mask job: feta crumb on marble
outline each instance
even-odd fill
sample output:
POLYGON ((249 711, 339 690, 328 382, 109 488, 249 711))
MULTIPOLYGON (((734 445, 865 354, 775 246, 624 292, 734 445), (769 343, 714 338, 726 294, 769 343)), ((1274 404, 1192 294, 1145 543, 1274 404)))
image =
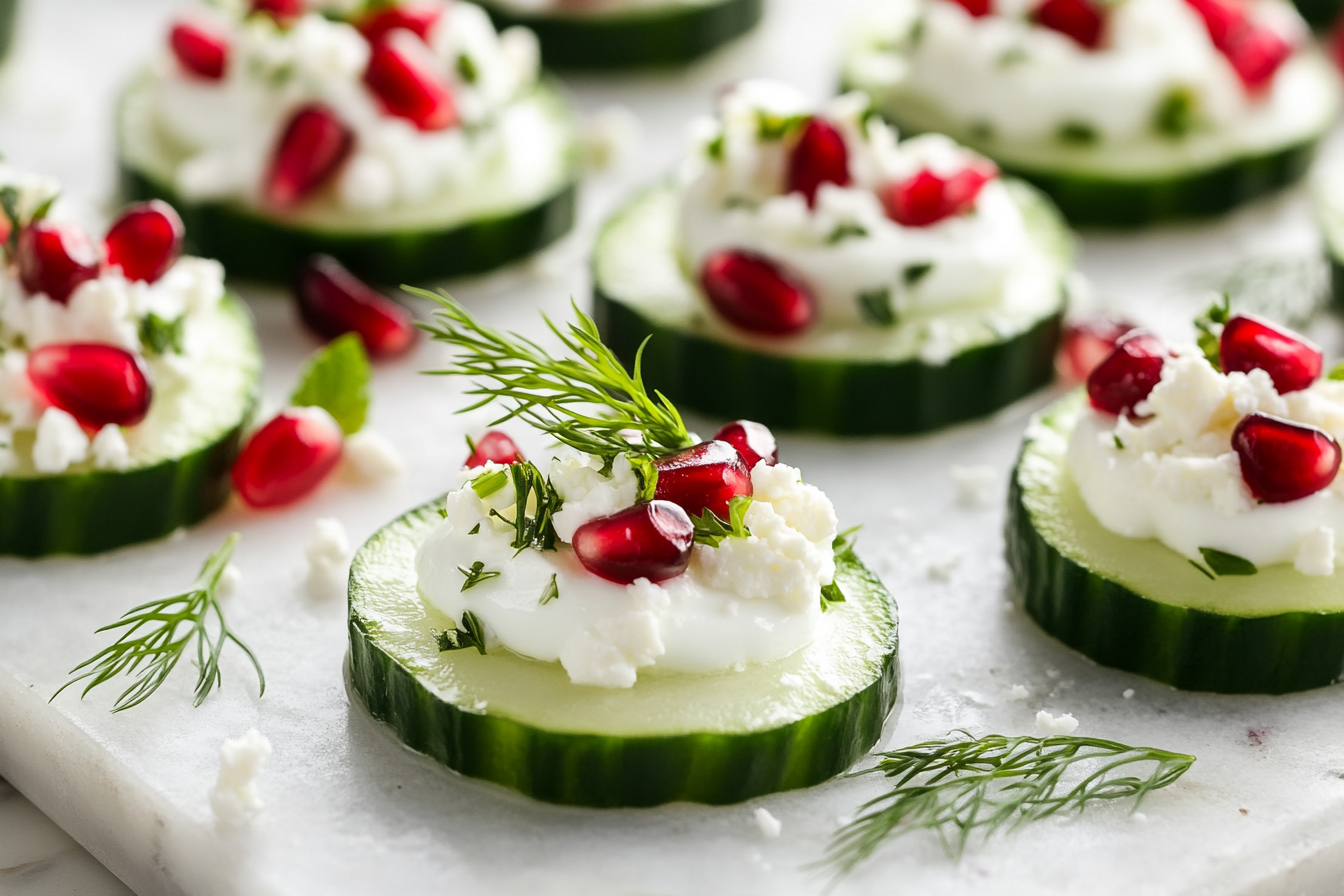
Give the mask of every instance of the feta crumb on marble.
POLYGON ((768 839, 775 839, 780 836, 782 829, 782 822, 764 807, 759 807, 754 810, 754 819, 762 835, 768 839))
POLYGON ((1036 726, 1039 731, 1047 736, 1062 735, 1071 735, 1077 728, 1079 723, 1071 713, 1064 713, 1058 716, 1054 716, 1046 710, 1042 710, 1037 713, 1036 720, 1036 726))
POLYGON ((73 416, 62 410, 52 407, 45 410, 38 422, 35 441, 32 449, 34 466, 38 472, 56 474, 65 472, 71 465, 85 461, 89 455, 90 441, 73 416))
POLYGON ((306 549, 307 563, 306 588, 310 596, 322 600, 339 600, 346 595, 351 550, 346 530, 339 520, 332 518, 321 518, 316 521, 306 549))
POLYGON ((967 466, 953 465, 949 467, 949 475, 956 488, 958 504, 964 507, 975 508, 987 507, 993 504, 997 496, 998 472, 994 467, 987 465, 973 465, 967 466))
POLYGON ((962 557, 958 551, 943 557, 929 561, 926 567, 926 573, 929 578, 936 581, 946 582, 951 580, 953 571, 960 564, 962 557))
POLYGON ((1015 684, 1010 688, 1009 695, 1010 699, 1016 701, 1023 701, 1029 698, 1030 694, 1029 690, 1023 684, 1015 684))
POLYGON ((1306 576, 1332 576, 1335 570, 1335 534, 1333 528, 1323 525, 1310 532, 1302 539, 1294 561, 1294 568, 1306 576))
POLYGON ((240 738, 226 740, 220 750, 220 769, 217 780, 209 795, 210 803, 218 823, 226 827, 239 827, 247 824, 259 814, 264 805, 257 792, 257 780, 262 768, 272 752, 271 743, 253 727, 240 738))
POLYGON ((1135 695, 1136 691, 1132 688, 1126 688, 1122 693, 1122 697, 1127 700, 1132 699, 1135 695))
POLYGON ((352 469, 360 478, 370 482, 383 482, 401 475, 405 472, 405 462, 392 442, 372 428, 365 427, 345 439, 344 457, 352 469))
POLYGON ((228 563, 222 571, 216 587, 216 596, 224 600, 236 593, 242 579, 241 571, 234 563, 228 563))
POLYGON ((130 465, 130 451, 121 428, 114 424, 107 424, 98 431, 90 445, 94 466, 99 469, 124 470, 130 465))

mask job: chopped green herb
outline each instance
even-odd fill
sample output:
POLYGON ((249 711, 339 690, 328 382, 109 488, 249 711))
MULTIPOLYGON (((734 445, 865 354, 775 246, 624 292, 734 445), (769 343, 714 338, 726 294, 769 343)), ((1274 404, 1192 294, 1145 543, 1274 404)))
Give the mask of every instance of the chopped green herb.
POLYGON ((827 244, 833 245, 849 238, 863 238, 869 235, 868 231, 860 225, 852 223, 845 223, 839 225, 827 236, 826 240, 827 244))
POLYGON ((998 67, 1003 68, 1011 67, 1022 63, 1028 60, 1030 56, 1027 50, 1019 44, 1008 48, 1001 53, 996 61, 998 67))
POLYGON ((1214 369, 1221 371, 1220 338, 1223 327, 1230 318, 1230 296, 1224 292, 1220 301, 1216 302, 1193 322, 1197 332, 1197 344, 1214 369))
POLYGON ((457 56, 456 66, 458 74, 462 81, 467 84, 475 84, 478 79, 478 70, 474 61, 470 55, 462 53, 457 56))
POLYGON ((1344 380, 1344 360, 1335 365, 1326 373, 1325 378, 1329 380, 1336 381, 1344 380))
POLYGON ((460 566, 456 568, 464 575, 465 580, 460 590, 464 592, 483 582, 500 576, 502 572, 485 570, 483 561, 475 561, 469 569, 460 566))
POLYGON ((8 231, 6 243, 6 248, 11 257, 17 252, 18 240, 22 225, 18 208, 19 194, 17 187, 10 185, 0 186, 0 208, 8 222, 8 231))
POLYGON ((845 602, 845 596, 836 581, 830 583, 822 586, 820 591, 821 601, 821 610, 826 611, 832 603, 845 602))
POLYGON ((352 332, 339 337, 315 354, 301 374, 300 383, 290 399, 290 405, 320 407, 328 411, 347 435, 357 432, 364 426, 370 401, 369 386, 372 374, 368 358, 360 338, 352 332))
POLYGON ((1216 579, 1215 575, 1199 563, 1192 559, 1188 559, 1188 563, 1208 579, 1212 580, 1216 579))
POLYGON ((863 292, 858 295, 857 299, 861 315, 864 320, 875 325, 886 327, 893 326, 897 319, 893 306, 891 289, 886 286, 863 292))
POLYGON ((484 499, 500 491, 510 481, 510 474, 505 470, 497 469, 480 474, 471 480, 470 486, 478 497, 484 499))
MULTIPOLYGON (((476 523, 470 531, 469 529, 468 535, 475 535, 479 533, 481 525, 478 521, 477 525, 476 523)), ((445 518, 447 515, 446 511, 444 511, 445 518)))
POLYGON ((1153 127, 1158 134, 1173 139, 1183 138, 1194 130, 1198 122, 1198 96, 1190 87, 1178 86, 1173 88, 1162 98, 1154 112, 1153 127))
POLYGON ((914 287, 919 283, 934 269, 934 262, 921 262, 908 265, 902 270, 902 281, 907 288, 914 287))
POLYGON ((157 357, 168 353, 183 354, 183 341, 186 319, 184 314, 170 320, 166 319, 150 311, 142 320, 139 329, 139 338, 146 353, 157 357))
POLYGON ((704 509, 698 518, 692 517, 695 529, 695 543, 717 548, 725 538, 732 537, 744 538, 750 536, 750 531, 745 525, 745 515, 753 499, 746 495, 736 495, 729 501, 729 521, 724 521, 708 508, 704 509))
POLYGON ((968 136, 972 141, 980 143, 986 143, 992 141, 995 137, 995 131, 994 127, 990 122, 981 120, 970 123, 968 130, 968 136))
POLYGON ((1088 123, 1077 121, 1070 121, 1062 123, 1056 133, 1057 140, 1068 145, 1081 146, 1095 144, 1099 139, 1099 135, 1095 127, 1088 123))
POLYGON ((915 18, 912 22, 906 37, 906 46, 911 49, 917 48, 922 41, 925 30, 925 18, 921 16, 915 18))
POLYGON ((795 130, 803 125, 810 116, 803 114, 784 116, 778 115, 761 110, 757 110, 757 123, 758 139, 763 142, 777 142, 785 139, 795 130))
POLYGON ((1248 576, 1258 574, 1258 569, 1254 563, 1240 556, 1209 547, 1198 548, 1209 569, 1217 576, 1248 576))
POLYGON ((706 144, 705 149, 707 157, 715 162, 722 161, 724 157, 725 141, 725 135, 721 132, 714 137, 706 144))
POLYGON ((514 519, 508 519, 494 509, 489 512, 515 529, 515 535, 512 546, 519 552, 527 548, 546 551, 555 551, 557 538, 553 524, 553 515, 562 507, 563 502, 556 490, 531 461, 519 461, 509 466, 508 474, 511 478, 515 493, 514 519), (532 514, 528 514, 529 504, 534 507, 532 514))
POLYGON ((557 574, 552 574, 550 581, 543 591, 540 598, 539 603, 544 606, 553 600, 558 599, 560 595, 557 583, 557 574))
POLYGON ((431 631, 441 652, 473 648, 483 655, 486 654, 484 629, 477 615, 471 611, 465 611, 456 628, 442 631, 431 631))
POLYGON ((1123 442, 1119 436, 1113 433, 1113 439, 1115 447, 1119 450, 1123 450, 1125 447, 1123 442))

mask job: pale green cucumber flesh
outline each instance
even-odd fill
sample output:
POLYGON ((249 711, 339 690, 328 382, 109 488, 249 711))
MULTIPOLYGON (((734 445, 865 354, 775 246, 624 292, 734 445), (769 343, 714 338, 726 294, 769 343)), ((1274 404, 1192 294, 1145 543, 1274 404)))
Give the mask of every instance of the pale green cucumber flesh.
POLYGON ((848 600, 829 609, 818 640, 787 658, 741 670, 709 674, 675 673, 647 666, 632 689, 574 686, 560 665, 527 659, 499 647, 482 656, 472 649, 440 653, 433 632, 454 624, 420 597, 414 567, 415 551, 440 519, 438 500, 412 511, 376 533, 356 555, 351 569, 349 617, 351 685, 366 707, 407 745, 465 775, 492 781, 544 801, 591 806, 646 806, 681 800, 717 804, 736 802, 766 793, 816 784, 844 771, 877 741, 897 698, 897 633, 894 601, 879 581, 851 556, 839 558, 837 578, 848 600))

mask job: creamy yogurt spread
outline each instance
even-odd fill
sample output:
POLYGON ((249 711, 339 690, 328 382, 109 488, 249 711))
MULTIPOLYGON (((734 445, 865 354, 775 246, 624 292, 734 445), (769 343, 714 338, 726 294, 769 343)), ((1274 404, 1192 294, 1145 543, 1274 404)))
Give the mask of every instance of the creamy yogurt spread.
POLYGON ((494 464, 462 472, 466 485, 447 495, 444 518, 420 548, 416 563, 420 591, 428 602, 455 620, 470 610, 481 620, 489 643, 535 659, 560 662, 573 683, 609 687, 633 687, 640 668, 651 666, 685 672, 711 672, 779 659, 814 641, 825 622, 819 593, 835 576, 834 548, 837 526, 833 505, 819 489, 801 482, 797 468, 760 461, 751 472, 753 497, 744 517, 750 535, 727 537, 716 547, 695 543, 687 571, 656 585, 645 578, 626 586, 602 579, 585 569, 568 543, 580 525, 636 504, 637 478, 627 458, 619 455, 606 476, 597 458, 560 446, 544 469, 564 503, 553 521, 558 540, 557 551, 512 548, 515 493, 511 483, 481 499, 470 483, 504 467, 494 464), (465 575, 476 563, 494 576, 464 589, 465 575))
POLYGON ((1306 575, 1332 575, 1335 567, 1335 532, 1344 531, 1344 487, 1338 476, 1328 488, 1287 503, 1257 503, 1245 485, 1238 456, 1231 446, 1231 432, 1245 415, 1257 412, 1320 428, 1338 439, 1344 438, 1344 382, 1321 377, 1307 388, 1281 395, 1264 369, 1220 374, 1194 345, 1177 347, 1162 369, 1161 379, 1146 399, 1134 407, 1135 418, 1115 417, 1085 406, 1070 440, 1068 455, 1069 469, 1089 510, 1105 528, 1129 538, 1154 538, 1191 559, 1199 560, 1201 546, 1241 556, 1258 565, 1292 563, 1306 575))
POLYGON ((718 118, 698 121, 693 128, 694 149, 683 168, 679 231, 685 266, 697 272, 710 255, 721 250, 744 250, 776 260, 808 287, 817 305, 817 327, 824 330, 887 325, 908 315, 933 314, 952 307, 990 305, 1002 300, 1006 280, 1029 248, 1024 220, 1005 185, 995 177, 983 186, 969 209, 924 226, 905 226, 890 218, 878 191, 926 171, 948 178, 974 164, 994 171, 990 162, 944 137, 929 135, 898 141, 895 131, 870 113, 868 100, 860 94, 845 95, 818 111, 800 91, 776 82, 747 80, 721 97, 718 118), (799 124, 815 114, 839 130, 848 153, 850 184, 822 183, 811 207, 802 192, 787 192, 786 173, 799 124))

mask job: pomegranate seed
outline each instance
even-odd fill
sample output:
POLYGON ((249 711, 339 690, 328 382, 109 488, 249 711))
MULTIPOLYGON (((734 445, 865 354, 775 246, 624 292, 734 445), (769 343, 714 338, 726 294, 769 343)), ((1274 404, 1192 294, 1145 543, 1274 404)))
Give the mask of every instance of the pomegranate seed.
POLYGON ((329 107, 319 104, 308 104, 297 109, 284 129, 273 155, 266 179, 266 195, 273 204, 282 208, 292 207, 329 181, 337 172, 354 149, 355 134, 329 107))
POLYGON ((408 120, 422 131, 444 130, 458 123, 458 115, 446 82, 435 75, 433 62, 422 42, 400 30, 394 30, 373 44, 369 61, 364 74, 364 82, 379 100, 388 114, 408 120))
POLYGON ((1091 405, 1097 410, 1116 415, 1132 413, 1134 406, 1146 399, 1160 379, 1167 354, 1165 346, 1156 336, 1139 331, 1122 338, 1108 357, 1099 364, 1087 378, 1087 391, 1091 405))
POLYGON ((443 15, 444 7, 441 3, 433 2, 409 3, 399 6, 391 6, 372 13, 361 20, 357 26, 360 31, 370 43, 376 42, 392 30, 400 28, 410 31, 422 40, 427 42, 431 31, 443 15))
POLYGON ((412 314, 399 304, 362 282, 331 256, 317 255, 309 258, 300 265, 296 274, 294 291, 301 319, 315 333, 329 339, 351 332, 358 334, 369 354, 376 358, 388 358, 403 353, 414 344, 417 332, 412 314))
POLYGON ((284 410, 254 433, 242 450, 232 470, 233 485, 247 505, 260 508, 284 505, 300 499, 315 489, 340 461, 343 449, 343 433, 336 421, 323 409, 312 407, 292 407, 284 410))
POLYGON ((1225 372, 1247 372, 1259 368, 1269 374, 1277 391, 1281 394, 1302 390, 1311 385, 1321 374, 1323 366, 1323 354, 1315 345, 1260 318, 1250 315, 1239 315, 1231 318, 1224 327, 1219 344, 1221 364, 1225 372))
POLYGON ((302 16, 306 10, 304 0, 251 0, 249 11, 253 14, 268 14, 282 24, 287 24, 302 16))
POLYGON ((1204 23, 1212 44, 1220 51, 1224 52, 1232 44, 1234 36, 1247 26, 1247 17, 1241 4, 1224 0, 1186 0, 1187 4, 1200 16, 1204 23))
POLYGON ((179 21, 172 26, 169 39, 170 46, 179 64, 185 72, 200 79, 217 81, 222 79, 226 70, 230 48, 227 35, 209 25, 197 22, 179 21))
POLYGON ((46 403, 67 412, 85 427, 98 428, 110 424, 133 426, 144 419, 150 408, 152 392, 143 363, 135 354, 116 346, 99 343, 64 343, 41 346, 28 354, 27 375, 35 390, 46 403))
POLYGON ((1242 418, 1232 433, 1232 445, 1239 458, 1242 477, 1254 498, 1265 503, 1284 503, 1307 497, 1329 486, 1335 478, 1341 463, 1341 450, 1337 441, 1328 433, 1315 427, 1300 424, 1269 415, 1255 413, 1242 418))
POLYGON ((1097 366, 1109 356, 1121 337, 1137 327, 1131 321, 1106 315, 1096 315, 1066 322, 1056 363, 1057 371, 1064 380, 1071 383, 1083 382, 1097 366))
POLYGON ((672 502, 656 500, 649 503, 638 504, 609 516, 591 520, 575 530, 571 543, 579 560, 587 570, 605 579, 621 584, 630 584, 640 577, 659 582, 682 574, 688 566, 694 539, 694 526, 684 510, 672 502))
POLYGON ((710 255, 701 269, 700 282, 711 304, 731 323, 747 331, 773 335, 790 335, 804 330, 814 321, 816 314, 815 300, 804 286, 792 281, 771 261, 752 253, 727 250, 710 255))
POLYGON ((947 179, 925 168, 906 180, 889 185, 882 196, 889 217, 904 227, 928 227, 948 217, 965 213, 973 207, 983 187, 997 176, 997 169, 988 162, 977 162, 947 179))
POLYGON ((711 440, 654 461, 658 474, 654 498, 672 502, 694 517, 699 517, 706 508, 724 520, 729 519, 729 503, 734 496, 753 494, 750 472, 742 456, 732 444, 719 440, 711 440))
POLYGON ((1034 13, 1035 22, 1043 27, 1066 35, 1085 48, 1094 50, 1100 43, 1105 22, 1102 9, 1089 0, 1043 0, 1034 13))
POLYGON ((955 3, 963 8, 970 16, 978 18, 990 14, 991 10, 991 0, 951 0, 955 3))
POLYGON ((524 460, 522 452, 508 435, 498 430, 490 430, 475 442, 474 449, 464 463, 464 468, 471 469, 482 467, 488 462, 504 465, 516 463, 524 460))
POLYGON ((1243 5, 1235 0, 1186 0, 1203 21, 1213 44, 1227 59, 1248 91, 1257 92, 1264 89, 1282 64, 1292 53, 1292 47, 1276 32, 1253 21, 1247 14, 1243 5))
POLYGON ((165 202, 156 199, 129 206, 110 228, 104 239, 106 261, 109 266, 119 266, 127 280, 155 283, 175 264, 181 252, 185 230, 182 220, 175 210, 165 202))
POLYGON ((96 247, 85 232, 75 224, 42 220, 33 222, 23 229, 18 240, 17 261, 20 280, 26 291, 31 294, 44 293, 56 302, 65 303, 80 284, 99 276, 99 257, 96 247))
POLYGON ((788 174, 788 192, 802 192, 810 206, 814 205, 817 191, 822 183, 831 183, 841 186, 848 185, 851 181, 848 163, 848 151, 844 138, 838 129, 825 120, 813 117, 806 122, 790 156, 788 174))
POLYGON ((726 442, 733 446, 742 457, 748 470, 752 469, 763 460, 769 465, 775 465, 778 460, 777 442, 771 431, 764 425, 749 420, 740 420, 725 425, 714 434, 713 440, 726 442))

